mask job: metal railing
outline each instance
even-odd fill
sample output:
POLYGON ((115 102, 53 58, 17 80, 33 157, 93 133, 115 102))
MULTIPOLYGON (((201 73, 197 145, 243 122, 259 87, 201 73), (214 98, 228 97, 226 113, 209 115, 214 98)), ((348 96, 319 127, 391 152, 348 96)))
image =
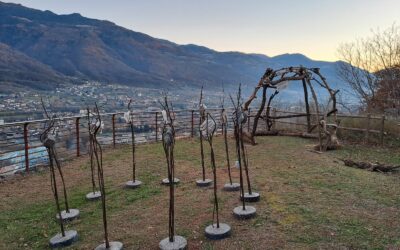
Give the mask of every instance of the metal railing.
MULTIPOLYGON (((19 171, 24 171, 28 172, 35 166, 47 164, 47 151, 41 144, 39 140, 39 134, 43 129, 46 119, 20 122, 7 123, 0 125, 0 175, 12 174, 19 171)), ((88 133, 87 117, 83 115, 81 116, 63 117, 57 118, 55 133, 57 153, 62 161, 69 160, 82 155, 87 154, 87 147, 89 138, 88 133)), ((123 119, 123 112, 107 113, 101 114, 104 125, 103 131, 98 135, 98 139, 101 144, 106 147, 115 147, 118 145, 131 143, 130 127, 123 119)), ((142 111, 144 112, 134 112, 135 140, 136 143, 156 142, 161 139, 161 135, 162 121, 161 112, 156 111, 152 112, 142 111)), ((197 110, 178 110, 174 112, 176 117, 175 122, 176 138, 187 137, 194 137, 198 132, 199 114, 197 110)), ((218 124, 220 120, 220 109, 208 109, 214 116, 218 124)))
MULTIPOLYGON (((34 120, 29 121, 0 124, 0 175, 11 174, 20 171, 29 172, 31 168, 40 165, 47 165, 47 154, 46 150, 39 141, 39 135, 42 130, 46 120, 34 120)), ((56 129, 56 147, 58 155, 63 162, 87 154, 88 137, 87 116, 58 117, 56 129)), ((367 143, 374 135, 382 145, 387 132, 386 116, 358 115, 349 115, 337 114, 342 121, 339 131, 342 137, 342 131, 350 131, 350 133, 359 133, 358 137, 367 143)), ((97 136, 99 141, 104 147, 114 147, 118 145, 131 143, 130 128, 123 118, 123 112, 101 114, 105 126, 103 132, 97 136)), ((162 119, 160 111, 144 112, 134 112, 135 143, 158 142, 161 138, 162 119)), ((199 114, 197 110, 176 110, 175 126, 177 138, 198 136, 199 114)), ((305 131, 307 125, 305 117, 278 119, 273 122, 273 129, 305 131)), ((276 117, 282 114, 306 114, 302 112, 297 112, 272 109, 271 116, 276 117)), ((249 133, 252 128, 255 112, 249 110, 247 123, 245 128, 249 133)), ((221 133, 220 120, 220 109, 208 109, 213 115, 219 125, 217 133, 221 133)), ((265 130, 267 125, 264 119, 259 119, 257 130, 265 130)), ((228 130, 232 131, 232 122, 229 121, 228 130)), ((315 114, 312 114, 314 125, 316 121, 315 114)), ((228 113, 232 112, 233 108, 227 108, 228 113)))

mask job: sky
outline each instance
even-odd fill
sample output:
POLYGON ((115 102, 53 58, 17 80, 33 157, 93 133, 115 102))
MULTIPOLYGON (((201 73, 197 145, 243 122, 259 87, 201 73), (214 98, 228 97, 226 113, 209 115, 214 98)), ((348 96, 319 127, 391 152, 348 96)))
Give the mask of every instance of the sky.
POLYGON ((334 61, 338 60, 337 48, 341 43, 354 41, 359 38, 370 36, 372 30, 389 28, 393 23, 400 24, 400 0, 274 0, 125 0, 18 0, 10 1, 2 1, 18 3, 33 8, 52 11, 58 14, 78 13, 87 17, 111 21, 119 25, 135 31, 142 32, 154 37, 166 39, 179 44, 193 44, 202 45, 220 51, 239 51, 249 53, 257 53, 273 56, 286 53, 301 53, 313 59, 328 61, 334 61))

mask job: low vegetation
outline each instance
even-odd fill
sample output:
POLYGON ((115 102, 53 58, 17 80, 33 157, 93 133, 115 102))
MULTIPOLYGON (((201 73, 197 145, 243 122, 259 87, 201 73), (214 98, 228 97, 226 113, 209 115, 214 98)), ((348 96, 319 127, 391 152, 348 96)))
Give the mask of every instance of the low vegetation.
MULTIPOLYGON (((249 147, 250 167, 254 190, 261 192, 261 201, 256 203, 257 217, 248 221, 237 221, 232 214, 232 209, 239 204, 238 193, 220 192, 221 221, 231 224, 234 233, 230 238, 215 242, 207 240, 204 235, 204 227, 212 220, 212 189, 198 189, 194 182, 201 172, 198 141, 194 139, 178 140, 176 146, 176 174, 181 180, 176 192, 176 233, 187 237, 190 249, 380 249, 400 247, 400 190, 399 173, 382 174, 344 166, 340 159, 347 158, 364 161, 377 161, 389 164, 400 164, 399 150, 384 148, 373 148, 365 146, 345 146, 340 150, 319 154, 309 151, 316 142, 305 139, 288 137, 257 137, 258 145, 249 147)), ((138 145, 137 152, 137 175, 145 183, 139 190, 123 190, 124 183, 129 179, 131 154, 128 146, 105 151, 104 160, 110 239, 122 241, 128 249, 156 249, 160 240, 168 235, 168 189, 160 184, 161 179, 166 177, 166 167, 161 144, 138 145)), ((48 239, 60 230, 55 220, 55 210, 50 189, 50 180, 47 170, 11 179, 0 184, 0 249, 47 249, 48 239)), ((71 207, 80 209, 82 217, 66 226, 79 232, 80 240, 69 249, 92 249, 102 241, 103 237, 100 202, 86 202, 85 194, 90 191, 90 172, 87 157, 82 157, 77 160, 64 164, 71 207)), ((219 136, 215 141, 218 169, 218 183, 219 191, 228 178, 225 166, 223 141, 219 136)), ((238 181, 238 170, 234 168, 234 178, 238 181)), ((230 148, 234 148, 234 141, 230 139, 230 148)), ((235 154, 231 149, 231 160, 235 154)), ((209 167, 207 175, 212 176, 209 167)))

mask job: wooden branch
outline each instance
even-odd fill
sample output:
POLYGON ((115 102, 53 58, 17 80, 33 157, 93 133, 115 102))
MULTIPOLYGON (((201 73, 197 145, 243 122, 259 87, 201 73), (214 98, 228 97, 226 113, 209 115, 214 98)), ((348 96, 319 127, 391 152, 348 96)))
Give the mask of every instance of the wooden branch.
POLYGON ((266 97, 267 87, 263 87, 262 100, 259 110, 257 112, 253 122, 253 126, 251 134, 252 137, 254 137, 254 135, 257 129, 258 123, 258 121, 261 115, 263 110, 264 110, 266 102, 266 97))
POLYGON ((288 118, 303 117, 308 115, 306 114, 293 114, 295 115, 291 115, 277 116, 270 116, 267 118, 272 119, 283 119, 288 118))
POLYGON ((311 119, 309 103, 308 92, 307 85, 304 79, 302 80, 304 95, 305 104, 306 108, 307 124, 307 132, 311 133, 311 119))
POLYGON ((246 102, 244 103, 243 107, 244 111, 247 111, 252 101, 257 98, 257 93, 259 89, 263 86, 263 79, 261 78, 258 84, 255 88, 252 94, 246 102))
MULTIPOLYGON (((307 83, 309 88, 310 88, 312 95, 312 96, 314 100, 315 109, 316 109, 317 118, 320 117, 319 106, 319 105, 316 93, 309 79, 306 79, 306 83, 307 83)), ((320 126, 316 126, 318 127, 319 150, 320 152, 322 149, 322 133, 321 128, 320 126)))
POLYGON ((293 132, 283 131, 273 130, 271 131, 256 131, 258 132, 254 135, 257 136, 291 136, 304 138, 317 139, 318 137, 318 135, 316 134, 312 134, 304 132, 293 132))
POLYGON ((374 163, 364 162, 360 162, 354 161, 350 159, 339 159, 344 162, 345 166, 362 169, 375 172, 391 172, 397 170, 399 167, 400 169, 400 165, 391 165, 383 164, 378 162, 374 163))

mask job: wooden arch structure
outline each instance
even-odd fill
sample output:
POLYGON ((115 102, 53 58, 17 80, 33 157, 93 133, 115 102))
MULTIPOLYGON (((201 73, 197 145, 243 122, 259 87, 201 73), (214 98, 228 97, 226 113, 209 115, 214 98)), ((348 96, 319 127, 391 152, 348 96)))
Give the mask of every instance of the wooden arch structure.
POLYGON ((252 101, 257 98, 257 94, 260 89, 262 89, 262 99, 261 104, 254 118, 253 125, 250 136, 253 143, 256 133, 259 119, 261 118, 265 120, 270 131, 272 124, 272 120, 279 119, 306 116, 307 120, 307 132, 310 133, 316 128, 318 128, 319 147, 317 147, 320 151, 329 149, 334 144, 338 144, 336 135, 336 131, 338 126, 336 102, 336 95, 339 90, 334 90, 330 87, 325 78, 320 72, 319 68, 308 68, 300 66, 301 67, 291 67, 274 70, 268 67, 252 94, 244 104, 243 109, 247 111, 252 101), (271 102, 278 93, 280 88, 287 85, 291 81, 301 81, 303 85, 306 114, 297 114, 285 116, 273 117, 270 116, 271 102), (314 86, 316 84, 328 91, 330 98, 326 111, 323 115, 320 109, 320 105, 314 86), (315 111, 317 118, 317 124, 311 124, 311 113, 309 101, 309 91, 310 91, 314 104, 315 111), (327 124, 327 117, 333 116, 333 124, 327 124), (276 91, 267 98, 267 90, 272 89, 276 91), (323 143, 323 134, 326 135, 327 140, 323 143), (264 110, 267 112, 263 115, 264 110))

